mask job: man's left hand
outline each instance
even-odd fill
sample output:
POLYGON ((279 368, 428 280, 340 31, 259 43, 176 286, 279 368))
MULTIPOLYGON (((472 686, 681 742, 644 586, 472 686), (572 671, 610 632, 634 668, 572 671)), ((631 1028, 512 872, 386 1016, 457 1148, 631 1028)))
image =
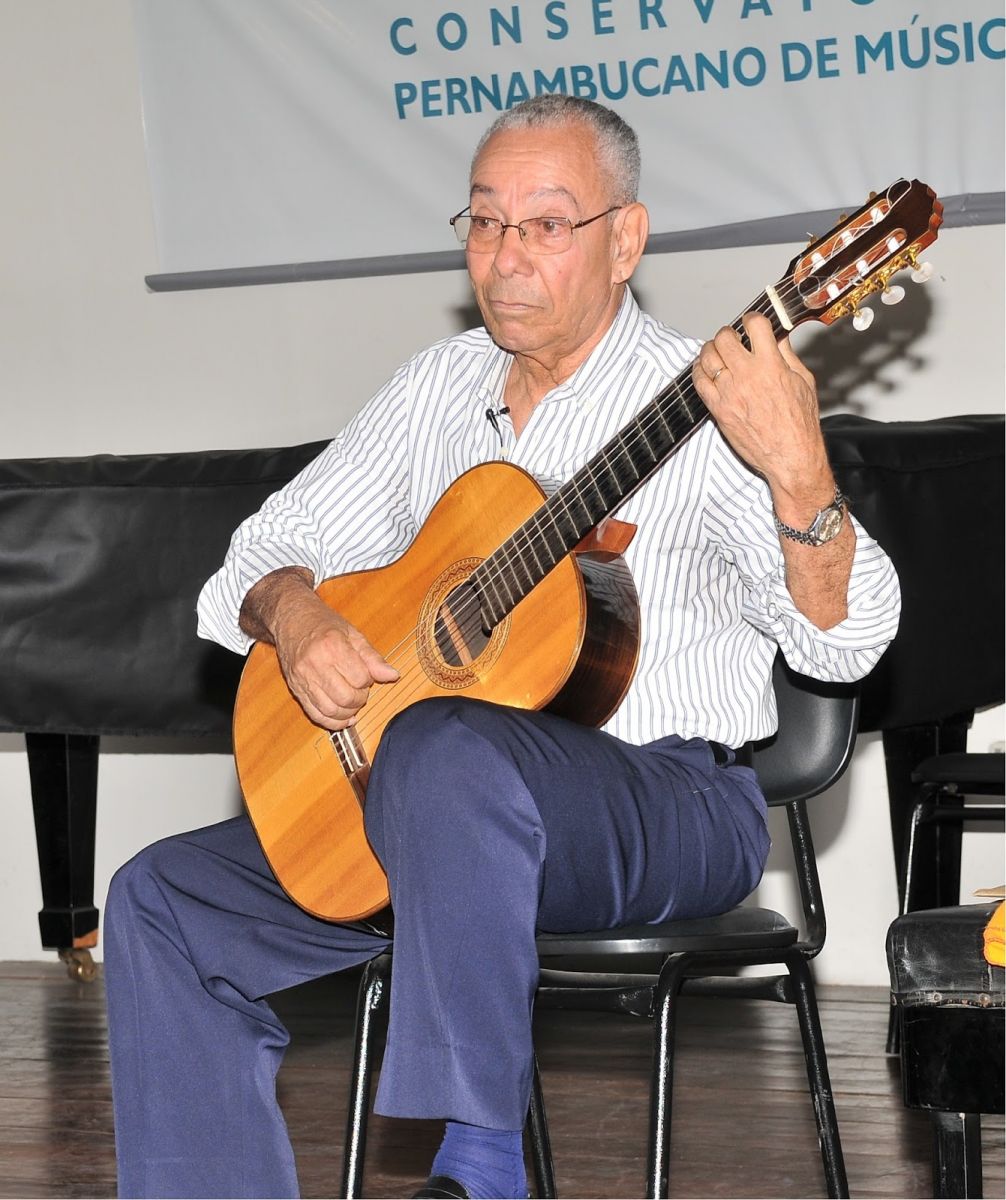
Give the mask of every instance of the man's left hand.
POLYGON ((811 516, 834 492, 819 420, 818 402, 814 377, 793 351, 787 339, 777 343, 770 321, 761 314, 749 313, 742 318, 751 348, 745 347, 736 331, 726 326, 702 347, 693 367, 693 383, 721 431, 736 453, 769 482, 777 502, 784 497, 801 509, 807 508, 811 516))

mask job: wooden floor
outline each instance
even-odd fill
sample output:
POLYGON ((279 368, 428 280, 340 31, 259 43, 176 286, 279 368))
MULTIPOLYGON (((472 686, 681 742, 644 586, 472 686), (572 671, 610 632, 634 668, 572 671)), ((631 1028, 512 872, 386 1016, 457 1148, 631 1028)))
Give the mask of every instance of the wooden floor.
MULTIPOLYGON (((825 1192, 793 1012, 776 1004, 686 1000, 677 1058, 671 1195, 682 1197, 811 1197, 825 1192)), ((58 964, 0 964, 0 1197, 103 1197, 115 1195, 113 1138, 102 985, 71 982, 58 964)), ((634 1018, 551 1012, 539 1016, 537 1040, 561 1197, 629 1197, 643 1194, 649 1024, 634 1018)), ((901 1105, 896 1061, 883 1055, 888 995, 880 989, 822 988, 822 1016, 852 1196, 905 1198, 932 1195, 928 1119, 901 1105)), ((355 979, 345 978, 311 984, 276 997, 276 1007, 294 1035, 278 1084, 298 1159, 304 1196, 337 1196, 351 1045, 355 979)), ((439 1136, 435 1124, 371 1119, 365 1194, 384 1197, 409 1196, 425 1175, 439 1136)), ((987 1117, 984 1130, 985 1196, 1004 1195, 1003 1120, 987 1117)))

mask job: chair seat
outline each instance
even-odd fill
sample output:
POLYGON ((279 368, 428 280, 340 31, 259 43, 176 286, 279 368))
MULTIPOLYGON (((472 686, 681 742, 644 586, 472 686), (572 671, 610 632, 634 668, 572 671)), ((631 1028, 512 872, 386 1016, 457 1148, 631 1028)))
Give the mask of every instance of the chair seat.
POLYGON ((959 792, 967 794, 1002 794, 1006 778, 1006 754, 993 752, 987 753, 956 752, 931 756, 918 764, 911 774, 912 781, 921 784, 956 784, 959 792))
POLYGON ((740 906, 718 916, 619 927, 615 929, 572 933, 539 933, 537 943, 540 957, 564 956, 669 954, 684 952, 707 952, 743 950, 749 947, 780 948, 795 944, 799 931, 775 910, 754 907, 740 906))

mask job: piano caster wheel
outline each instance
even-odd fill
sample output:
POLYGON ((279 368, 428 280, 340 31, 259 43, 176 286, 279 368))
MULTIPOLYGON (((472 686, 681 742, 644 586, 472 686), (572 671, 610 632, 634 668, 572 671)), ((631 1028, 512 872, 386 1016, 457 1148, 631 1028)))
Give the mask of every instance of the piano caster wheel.
POLYGON ((92 982, 96 977, 96 967, 89 950, 82 948, 72 948, 59 950, 59 958, 66 964, 68 977, 83 982, 92 982))

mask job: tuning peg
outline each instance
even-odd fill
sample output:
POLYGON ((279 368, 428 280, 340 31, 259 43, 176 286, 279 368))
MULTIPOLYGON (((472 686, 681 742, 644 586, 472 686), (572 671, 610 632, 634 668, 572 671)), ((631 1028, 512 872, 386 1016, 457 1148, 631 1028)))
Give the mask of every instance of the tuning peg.
POLYGON ((867 330, 873 322, 875 315, 874 310, 869 307, 860 307, 853 313, 852 323, 855 330, 861 332, 867 330))
POLYGON ((919 284, 927 282, 933 276, 933 265, 929 262, 917 263, 915 268, 911 274, 912 281, 919 284))
POLYGON ((905 291, 903 287, 899 285, 889 285, 882 290, 880 297, 881 302, 887 305, 894 305, 900 302, 905 296, 905 291))

